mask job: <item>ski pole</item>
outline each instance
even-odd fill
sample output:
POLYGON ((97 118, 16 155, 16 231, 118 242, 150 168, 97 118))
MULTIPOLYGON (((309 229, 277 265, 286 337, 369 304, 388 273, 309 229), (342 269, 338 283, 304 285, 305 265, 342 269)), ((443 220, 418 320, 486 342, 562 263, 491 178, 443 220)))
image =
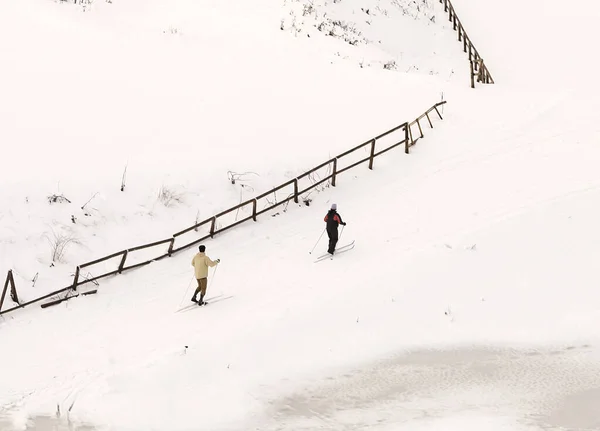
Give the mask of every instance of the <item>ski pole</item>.
POLYGON ((313 254, 312 253, 320 241, 322 237, 325 232, 326 229, 324 229, 319 238, 317 242, 309 253, 309 254, 313 254))
POLYGON ((181 305, 185 299, 186 295, 188 294, 189 288, 192 282, 195 277, 195 275, 192 275, 192 278, 188 284, 188 285, 185 292, 183 297, 180 302, 179 306, 181 306, 181 305))
POLYGON ((338 241, 342 239, 340 238, 342 237, 345 226, 346 225, 343 225, 340 233, 338 241))

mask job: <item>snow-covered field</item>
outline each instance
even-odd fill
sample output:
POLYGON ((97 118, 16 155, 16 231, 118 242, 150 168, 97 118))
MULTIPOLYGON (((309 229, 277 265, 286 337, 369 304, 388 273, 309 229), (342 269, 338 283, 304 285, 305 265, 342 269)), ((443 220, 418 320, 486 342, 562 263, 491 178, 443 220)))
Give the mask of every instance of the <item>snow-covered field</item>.
POLYGON ((567 11, 558 0, 523 2, 455 1, 456 9, 497 83, 468 89, 468 63, 437 2, 366 1, 313 2, 314 14, 302 15, 304 2, 131 1, 95 2, 89 7, 38 0, 3 1, 0 7, 0 34, 9 67, 1 67, 0 136, 5 163, 0 174, 0 272, 13 268, 20 296, 29 299, 68 284, 75 265, 110 252, 165 237, 238 202, 293 177, 335 154, 417 115, 444 97, 444 116, 406 156, 400 149, 377 158, 373 172, 362 166, 339 176, 338 186, 313 194, 311 206, 290 205, 286 213, 245 224, 206 243, 208 255, 223 261, 210 276, 209 295, 219 301, 204 308, 175 312, 190 302, 193 250, 100 283, 99 293, 42 310, 36 305, 0 318, 0 429, 191 430, 587 430, 600 429, 600 336, 599 251, 600 173, 598 84, 590 81, 599 67, 591 56, 600 6, 589 0, 567 11), (347 223, 340 244, 356 239, 356 248, 332 261, 312 263, 325 247, 325 239, 309 254, 323 229, 323 214, 334 201, 347 223), (334 21, 352 22, 367 40, 352 46, 341 34, 328 36, 312 24, 326 13, 334 21), (61 262, 50 268, 49 229, 76 237, 61 262), (181 195, 168 206, 156 198, 162 185, 181 195), (227 172, 255 172, 233 186, 227 172), (73 204, 47 204, 51 194, 64 194, 73 204), (378 66, 392 60, 403 66, 391 71, 378 66), (125 192, 119 191, 124 165, 128 166, 125 192), (389 11, 361 21, 377 8, 389 11))

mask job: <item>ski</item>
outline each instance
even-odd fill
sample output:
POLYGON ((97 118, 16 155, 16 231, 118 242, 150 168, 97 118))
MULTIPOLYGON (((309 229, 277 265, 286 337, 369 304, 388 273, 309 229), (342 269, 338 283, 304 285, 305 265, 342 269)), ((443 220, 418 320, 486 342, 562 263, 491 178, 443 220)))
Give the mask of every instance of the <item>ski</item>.
POLYGON ((193 304, 195 305, 187 309, 182 311, 189 311, 195 308, 201 308, 206 306, 212 303, 214 303, 228 299, 235 297, 233 295, 229 296, 223 297, 223 295, 219 295, 219 297, 216 297, 210 298, 207 300, 203 302, 205 303, 201 305, 197 304, 193 304))
POLYGON ((326 253, 318 257, 314 262, 316 263, 326 259, 326 258, 330 258, 332 260, 335 256, 336 255, 350 250, 354 248, 355 241, 354 239, 351 243, 347 244, 336 249, 333 255, 326 253))
MULTIPOLYGON (((198 303, 196 302, 195 302, 191 304, 175 311, 177 312, 175 313, 180 312, 190 309, 194 307, 199 307, 198 303)), ((223 294, 220 294, 206 299, 208 300, 206 301, 210 300, 212 301, 223 296, 223 294)))
POLYGON ((336 256, 342 253, 352 250, 354 248, 354 244, 352 244, 352 245, 339 251, 336 251, 332 257, 331 255, 331 259, 332 259, 336 256))
POLYGON ((350 243, 336 249, 333 256, 332 254, 326 253, 318 257, 315 261, 316 262, 320 262, 318 261, 324 260, 328 257, 332 259, 335 255, 343 252, 353 248, 354 246, 354 241, 351 242, 353 243, 350 243))
POLYGON ((222 296, 217 298, 217 299, 212 298, 209 300, 203 302, 205 303, 201 306, 205 306, 209 304, 219 302, 228 299, 233 298, 233 295, 225 297, 221 297, 224 295, 219 295, 222 296))

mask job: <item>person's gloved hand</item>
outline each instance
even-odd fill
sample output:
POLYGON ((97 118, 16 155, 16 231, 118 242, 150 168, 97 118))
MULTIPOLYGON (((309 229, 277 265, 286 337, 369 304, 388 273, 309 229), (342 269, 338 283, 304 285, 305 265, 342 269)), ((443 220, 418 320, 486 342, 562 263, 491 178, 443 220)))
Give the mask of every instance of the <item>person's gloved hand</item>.
POLYGON ((220 259, 216 259, 216 263, 220 263, 220 259))
POLYGON ((348 223, 344 222, 342 224, 343 226, 347 226, 345 225, 348 223))

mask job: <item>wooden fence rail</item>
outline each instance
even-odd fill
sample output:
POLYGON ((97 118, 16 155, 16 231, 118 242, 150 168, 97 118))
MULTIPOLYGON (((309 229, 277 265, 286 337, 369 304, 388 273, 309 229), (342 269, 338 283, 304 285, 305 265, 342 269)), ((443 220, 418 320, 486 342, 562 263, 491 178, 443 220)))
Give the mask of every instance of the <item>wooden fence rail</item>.
POLYGON ((43 304, 42 308, 57 304, 71 298, 97 292, 95 290, 78 294, 73 293, 80 286, 136 268, 144 266, 154 261, 169 257, 178 252, 189 248, 216 235, 250 220, 256 221, 258 216, 274 209, 291 201, 298 203, 301 196, 327 182, 336 187, 338 175, 368 161, 368 168, 372 170, 375 158, 403 144, 407 155, 411 147, 416 144, 418 140, 424 137, 420 122, 426 117, 432 129, 433 124, 429 115, 434 110, 442 120, 438 107, 447 102, 443 101, 434 105, 413 121, 403 123, 305 172, 299 176, 253 198, 232 207, 176 233, 172 237, 120 251, 82 264, 76 267, 72 284, 64 288, 34 299, 25 303, 19 303, 12 270, 8 271, 0 302, 0 315, 4 314, 64 293, 65 296, 43 304), (113 269, 94 277, 81 279, 81 270, 113 259, 116 261, 113 269), (137 263, 126 265, 133 253, 143 250, 167 245, 166 250, 152 259, 147 259, 137 263), (250 206, 249 215, 238 220, 236 216, 235 222, 218 227, 219 219, 250 206), (258 202, 287 188, 290 188, 286 198, 269 204, 264 209, 258 210, 258 202), (339 161, 367 147, 369 151, 368 155, 339 170, 339 161), (300 190, 299 182, 326 167, 331 167, 330 173, 300 190), (176 247, 177 239, 196 230, 207 227, 207 233, 176 247), (377 149, 377 142, 393 133, 401 130, 401 135, 391 144, 384 148, 377 149), (9 285, 12 299, 17 306, 1 311, 9 285), (412 129, 416 124, 420 135, 415 139, 413 138, 412 129))
POLYGON ((468 35, 456 13, 451 0, 439 0, 439 2, 444 4, 444 11, 448 13, 449 21, 452 22, 454 31, 458 31, 458 41, 463 43, 463 51, 468 54, 470 65, 470 76, 471 88, 475 88, 475 78, 477 78, 477 82, 487 84, 493 84, 494 81, 488 69, 479 53, 473 44, 471 39, 468 35))

